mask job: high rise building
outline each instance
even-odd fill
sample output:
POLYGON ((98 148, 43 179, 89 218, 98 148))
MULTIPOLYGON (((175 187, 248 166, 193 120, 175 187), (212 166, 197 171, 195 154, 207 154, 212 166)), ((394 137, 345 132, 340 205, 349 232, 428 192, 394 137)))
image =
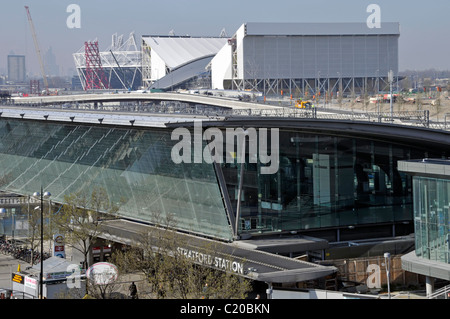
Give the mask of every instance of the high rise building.
POLYGON ((22 83, 25 82, 26 78, 26 74, 25 57, 24 55, 8 55, 7 60, 8 58, 8 80, 12 82, 18 83, 22 83))
POLYGON ((44 60, 46 71, 47 74, 51 76, 60 76, 60 69, 56 62, 56 57, 51 46, 47 51, 44 56, 44 60))

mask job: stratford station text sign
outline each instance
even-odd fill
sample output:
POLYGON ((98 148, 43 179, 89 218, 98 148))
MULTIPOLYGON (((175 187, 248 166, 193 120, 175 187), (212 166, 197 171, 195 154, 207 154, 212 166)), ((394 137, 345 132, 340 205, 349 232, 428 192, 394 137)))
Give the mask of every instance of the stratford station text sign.
POLYGON ((226 271, 230 271, 239 274, 243 274, 244 265, 239 262, 221 257, 213 256, 209 254, 181 247, 177 248, 178 253, 182 254, 187 258, 192 260, 197 263, 213 267, 222 270, 226 271))

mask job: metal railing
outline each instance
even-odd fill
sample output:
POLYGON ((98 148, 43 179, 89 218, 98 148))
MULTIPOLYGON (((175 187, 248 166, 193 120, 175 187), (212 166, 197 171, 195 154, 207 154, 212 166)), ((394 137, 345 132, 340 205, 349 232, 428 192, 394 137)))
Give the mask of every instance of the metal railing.
POLYGON ((37 297, 31 294, 21 291, 14 290, 10 289, 0 288, 0 299, 37 299, 37 297))
MULTIPOLYGON (((406 291, 392 292, 391 295, 391 299, 427 299, 425 295, 426 295, 426 292, 423 290, 419 290, 421 291, 406 291)), ((387 298, 384 294, 382 299, 386 299, 387 298)))
POLYGON ((93 106, 92 103, 56 104, 22 104, 0 103, 0 107, 17 109, 30 108, 38 110, 50 109, 54 110, 91 111, 105 112, 114 114, 121 113, 138 113, 141 115, 163 114, 172 115, 204 116, 210 118, 223 118, 227 119, 241 117, 264 117, 308 119, 353 121, 375 123, 383 123, 408 126, 421 127, 446 131, 450 131, 450 122, 449 124, 446 117, 444 122, 431 121, 429 110, 419 111, 402 111, 390 113, 391 112, 364 112, 346 111, 322 108, 303 109, 299 109, 291 107, 284 107, 271 109, 265 108, 232 109, 209 105, 191 105, 180 101, 176 102, 167 101, 162 104, 146 104, 135 102, 128 102, 119 106, 93 106))
POLYGON ((431 294, 426 297, 429 299, 450 299, 450 285, 448 285, 444 287, 437 290, 431 294))

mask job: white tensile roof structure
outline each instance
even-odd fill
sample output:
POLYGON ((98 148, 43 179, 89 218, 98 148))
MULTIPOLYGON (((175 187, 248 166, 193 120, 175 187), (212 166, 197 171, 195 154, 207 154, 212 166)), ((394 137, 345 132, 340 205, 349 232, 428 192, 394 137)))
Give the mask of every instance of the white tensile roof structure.
POLYGON ((193 61, 210 56, 215 56, 220 49, 227 43, 227 39, 223 38, 208 38, 168 36, 167 37, 159 36, 143 36, 143 39, 153 52, 152 53, 156 53, 165 63, 168 68, 172 70, 193 61))
MULTIPOLYGON (((213 57, 227 44, 227 38, 213 37, 166 36, 142 36, 143 44, 148 48, 143 50, 144 54, 143 60, 148 60, 147 64, 149 64, 148 74, 143 74, 144 81, 150 84, 163 79, 169 73, 171 73, 170 83, 178 83, 191 77, 206 71, 205 68, 213 57), (175 75, 174 71, 178 71, 175 75)), ((164 85, 161 80, 159 85, 164 85)))

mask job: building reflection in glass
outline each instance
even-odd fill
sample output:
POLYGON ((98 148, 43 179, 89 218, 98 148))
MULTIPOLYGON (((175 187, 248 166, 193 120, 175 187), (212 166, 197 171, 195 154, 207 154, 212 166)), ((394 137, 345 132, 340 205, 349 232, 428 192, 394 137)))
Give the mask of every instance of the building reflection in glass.
MULTIPOLYGON (((337 227, 412 221, 411 177, 397 170, 397 161, 403 159, 422 158, 426 152, 410 146, 393 144, 375 140, 314 134, 305 134, 293 131, 281 131, 280 136, 280 163, 278 173, 270 175, 260 174, 259 164, 249 164, 248 160, 245 166, 241 207, 240 234, 248 233, 252 234, 274 232, 321 229, 337 227)), ((239 180, 239 163, 231 164, 223 163, 222 167, 231 201, 236 209, 239 180)))

